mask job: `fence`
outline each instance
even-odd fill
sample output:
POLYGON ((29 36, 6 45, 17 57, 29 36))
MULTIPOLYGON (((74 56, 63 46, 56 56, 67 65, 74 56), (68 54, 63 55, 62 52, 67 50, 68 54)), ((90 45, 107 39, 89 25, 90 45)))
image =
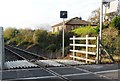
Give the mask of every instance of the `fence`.
POLYGON ((99 46, 98 41, 99 43, 98 39, 99 41, 98 37, 88 37, 88 35, 85 36, 87 37, 78 37, 72 36, 74 37, 69 39, 73 41, 73 42, 74 43, 69 45, 73 47, 72 50, 69 50, 74 54, 70 55, 71 59, 72 57, 74 61, 75 59, 84 60, 87 64, 89 60, 89 62, 99 63, 98 62, 99 55, 98 57, 99 51, 98 52, 99 49, 98 44, 99 46), (79 41, 77 40, 82 40, 86 42, 86 44, 76 44, 76 40, 79 41), (76 56, 76 53, 79 53, 86 54, 85 57, 86 58, 76 56), (89 44, 89 40, 95 40, 96 41, 96 45, 89 44), (85 51, 81 50, 76 50, 76 47, 85 47, 86 50, 85 51), (91 52, 88 50, 91 46, 91 48, 96 48, 96 51, 95 52, 91 52), (90 55, 93 55, 97 57, 94 59, 94 60, 87 57, 90 55))

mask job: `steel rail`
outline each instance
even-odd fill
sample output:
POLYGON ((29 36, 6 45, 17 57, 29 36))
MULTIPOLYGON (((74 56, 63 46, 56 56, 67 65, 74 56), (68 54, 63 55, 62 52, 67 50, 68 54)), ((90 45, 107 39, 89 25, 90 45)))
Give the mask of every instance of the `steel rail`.
POLYGON ((10 50, 6 48, 5 49, 5 60, 6 62, 9 61, 23 60, 24 59, 15 54, 10 50))
POLYGON ((41 56, 35 53, 24 50, 13 46, 7 45, 7 46, 20 50, 28 53, 36 56, 41 57, 45 59, 49 59, 48 58, 41 56))
MULTIPOLYGON (((14 54, 20 58, 25 59, 23 60, 27 60, 27 59, 15 52, 6 47, 4 48, 14 54)), ((18 60, 17 58, 16 60, 18 60)))
POLYGON ((17 55, 19 55, 21 57, 26 60, 34 61, 38 60, 42 60, 46 59, 41 56, 36 54, 36 55, 21 49, 13 47, 6 45, 5 44, 5 48, 6 48, 12 51, 17 53, 17 55))

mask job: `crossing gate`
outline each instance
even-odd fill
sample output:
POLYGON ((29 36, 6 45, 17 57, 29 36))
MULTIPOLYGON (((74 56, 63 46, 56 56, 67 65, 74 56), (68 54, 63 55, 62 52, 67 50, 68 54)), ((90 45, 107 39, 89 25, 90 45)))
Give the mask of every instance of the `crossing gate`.
POLYGON ((86 62, 86 64, 89 62, 98 63, 99 55, 98 56, 99 52, 99 38, 97 37, 88 37, 88 35, 85 36, 87 37, 77 37, 73 36, 73 37, 69 39, 72 40, 72 44, 69 45, 73 48, 69 50, 72 52, 72 55, 70 55, 71 59, 72 57, 74 61, 75 59, 79 60, 82 60, 86 62), (85 57, 82 57, 76 56, 76 52, 77 53, 85 54, 85 57), (78 44, 78 42, 76 45, 76 41, 79 41, 79 42, 80 43, 81 40, 82 41, 86 42, 84 44, 78 44), (93 52, 92 52, 88 49, 90 48, 94 48, 97 50, 93 52), (92 40, 96 42, 96 44, 92 44, 88 43, 91 41, 89 40, 92 40), (85 50, 77 49, 75 49, 79 47, 82 48, 82 47, 86 49, 85 50), (90 55, 95 57, 95 59, 93 59, 89 58, 90 55))

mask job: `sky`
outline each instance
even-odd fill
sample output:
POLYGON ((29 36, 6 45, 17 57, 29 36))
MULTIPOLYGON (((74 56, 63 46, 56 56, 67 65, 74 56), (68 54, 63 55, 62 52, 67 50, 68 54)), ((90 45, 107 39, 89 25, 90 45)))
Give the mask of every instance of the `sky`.
POLYGON ((87 20, 91 14, 92 11, 100 7, 100 0, 0 0, 0 26, 4 27, 5 28, 9 27, 24 28, 32 28, 30 29, 43 28, 49 30, 51 29, 51 26, 56 24, 63 21, 62 20, 60 17, 60 11, 68 11, 68 19, 75 17, 82 17, 83 20, 87 20))

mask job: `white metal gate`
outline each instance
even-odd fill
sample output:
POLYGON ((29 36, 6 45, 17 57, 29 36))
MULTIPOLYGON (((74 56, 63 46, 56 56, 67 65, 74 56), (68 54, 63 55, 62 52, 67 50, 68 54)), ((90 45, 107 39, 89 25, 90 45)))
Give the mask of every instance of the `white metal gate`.
POLYGON ((99 40, 98 37, 88 37, 88 35, 85 36, 87 37, 78 37, 72 36, 74 37, 69 39, 73 41, 72 44, 69 45, 73 47, 73 48, 69 50, 72 52, 72 55, 70 55, 71 59, 72 57, 74 61, 76 59, 83 60, 87 63, 89 62, 87 61, 91 62, 98 63, 98 51, 99 53, 98 49, 99 51, 98 44, 99 46, 98 41, 99 40), (76 56, 76 53, 80 53, 85 54, 85 58, 76 56), (82 40, 86 42, 86 44, 76 44, 76 41, 79 41, 77 40, 81 41, 82 40), (76 50, 76 47, 83 47, 87 50, 82 51, 84 50, 76 50), (90 52, 88 49, 90 48, 96 48, 96 51, 94 52, 90 52), (95 44, 89 44, 89 40, 93 40, 96 42, 96 46, 95 44), (91 55, 95 56, 97 57, 93 60, 94 59, 89 59, 88 56, 91 55))

